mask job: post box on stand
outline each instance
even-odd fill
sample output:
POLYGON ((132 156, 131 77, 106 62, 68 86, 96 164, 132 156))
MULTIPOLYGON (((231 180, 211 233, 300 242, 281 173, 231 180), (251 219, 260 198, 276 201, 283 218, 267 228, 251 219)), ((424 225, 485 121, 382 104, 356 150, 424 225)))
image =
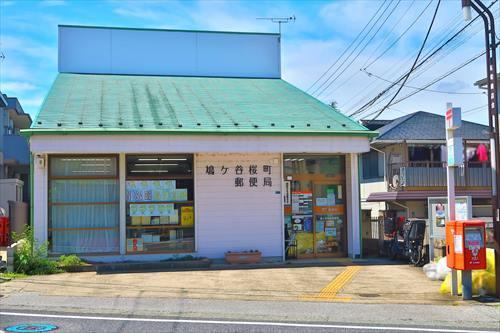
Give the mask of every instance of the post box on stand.
POLYGON ((485 221, 470 220, 468 221, 448 221, 446 224, 446 243, 447 265, 449 268, 466 271, 475 270, 486 269, 485 221))

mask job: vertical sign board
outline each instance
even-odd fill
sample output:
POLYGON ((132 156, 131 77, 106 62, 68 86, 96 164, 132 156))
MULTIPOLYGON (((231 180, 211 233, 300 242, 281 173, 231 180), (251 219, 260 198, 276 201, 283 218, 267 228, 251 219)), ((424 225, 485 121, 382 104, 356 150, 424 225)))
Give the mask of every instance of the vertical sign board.
POLYGON ((448 167, 453 167, 462 165, 464 161, 464 158, 462 137, 458 136, 455 131, 461 126, 461 108, 449 108, 446 113, 446 129, 447 151, 447 159, 448 167))

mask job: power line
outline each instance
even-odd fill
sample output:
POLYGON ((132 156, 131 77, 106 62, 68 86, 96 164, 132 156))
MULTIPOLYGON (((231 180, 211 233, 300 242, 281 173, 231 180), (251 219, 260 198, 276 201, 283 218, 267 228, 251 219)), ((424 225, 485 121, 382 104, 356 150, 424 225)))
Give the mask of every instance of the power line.
MULTIPOLYGON (((429 89, 424 89, 420 87, 416 87, 408 85, 404 85, 404 87, 421 91, 425 91, 429 92, 446 94, 459 95, 483 95, 487 93, 485 92, 461 92, 445 91, 429 89)), ((380 80, 390 83, 398 85, 402 85, 404 84, 397 83, 386 79, 370 72, 366 71, 366 69, 361 70, 368 75, 370 77, 374 77, 380 80)))
MULTIPOLYGON (((444 40, 453 32, 455 28, 460 26, 460 23, 455 23, 449 32, 445 34, 446 28, 442 28, 434 35, 439 36, 444 35, 444 37, 437 42, 425 55, 426 56, 433 52, 441 43, 444 40)), ((399 62, 399 66, 392 66, 389 72, 395 74, 399 72, 399 70, 403 68, 404 64, 408 61, 412 61, 414 58, 414 56, 411 56, 399 62)), ((358 106, 368 99, 368 97, 374 94, 377 90, 382 88, 374 89, 349 107, 350 110, 358 106)), ((425 70, 419 68, 417 69, 422 73, 418 74, 414 74, 409 81, 413 81, 417 77, 425 72, 425 70)), ((376 81, 373 81, 365 87, 362 91, 366 91, 367 88, 373 85, 376 81)), ((457 21, 457 18, 450 21, 450 24, 457 21)), ((443 56, 443 58, 449 55, 450 51, 443 56)), ((439 62, 437 61, 430 66, 428 68, 439 62)), ((400 79, 401 81, 402 75, 400 79)), ((381 99, 384 100, 385 98, 381 99)), ((433 56, 433 54, 430 55, 433 56)))
POLYGON ((373 119, 375 119, 383 113, 387 107, 389 107, 394 100, 401 91, 406 83, 411 73, 412 73, 416 66, 420 56, 424 48, 431 31, 439 8, 440 6, 441 0, 438 0, 433 16, 425 37, 420 49, 410 70, 405 77, 402 84, 400 86, 394 95, 391 99, 386 105, 373 119))
MULTIPOLYGON (((468 65, 478 59, 486 53, 487 52, 483 51, 465 62, 455 67, 451 70, 439 77, 433 80, 418 90, 407 95, 390 104, 389 106, 391 106, 395 105, 408 98, 420 92, 438 82, 442 80, 452 74, 468 65)), ((369 117, 376 113, 381 111, 382 110, 377 110, 367 115, 366 117, 369 117)))
MULTIPOLYGON (((480 17, 478 15, 467 24, 454 34, 430 54, 419 63, 415 68, 418 68, 424 64, 436 54, 441 51, 444 47, 450 43, 467 28, 480 17)), ((393 84, 388 87, 382 91, 376 96, 368 102, 354 112, 348 116, 353 116, 360 113, 364 112, 364 110, 372 105, 385 94, 393 88, 396 84, 393 84)), ((395 83, 398 83, 403 80, 406 76, 405 74, 395 81, 395 83)))
POLYGON ((462 115, 474 113, 478 111, 481 111, 487 108, 488 104, 484 104, 486 105, 483 105, 473 108, 467 110, 463 112, 462 111, 462 115))
POLYGON ((343 60, 341 64, 336 67, 335 69, 311 94, 314 95, 316 94, 318 90, 322 89, 329 81, 345 64, 351 57, 353 54, 360 46, 369 35, 373 29, 384 15, 390 6, 393 1, 394 0, 391 0, 388 4, 378 16, 375 20, 370 26, 368 30, 361 39, 357 42, 355 46, 343 60))
POLYGON ((426 12, 433 0, 430 0, 426 6, 420 13, 404 31, 398 36, 396 40, 391 43, 388 48, 387 48, 375 59, 366 66, 364 64, 362 68, 366 69, 373 65, 376 62, 391 49, 392 49, 397 42, 406 34, 421 17, 426 12))
MULTIPOLYGON (((388 8, 388 6, 369 30, 367 34, 361 41, 355 49, 351 51, 349 55, 337 69, 334 73, 333 73, 323 82, 322 86, 327 83, 329 83, 315 96, 317 97, 321 96, 349 67, 349 66, 344 67, 344 68, 332 81, 328 82, 332 77, 345 63, 351 56, 365 38, 369 35, 371 31, 376 25, 380 19, 385 13, 388 8)), ((355 56, 351 63, 355 61, 371 42, 378 33, 382 27, 393 13, 398 6, 402 0, 399 0, 389 13, 382 23, 375 32, 355 56)), ((318 87, 313 93, 314 96, 318 90, 322 87, 318 87)))
POLYGON ((308 92, 333 68, 344 55, 352 46, 355 43, 365 30, 375 18, 378 14, 384 5, 387 0, 384 0, 375 13, 368 22, 358 34, 355 38, 342 53, 328 69, 306 90, 308 92))

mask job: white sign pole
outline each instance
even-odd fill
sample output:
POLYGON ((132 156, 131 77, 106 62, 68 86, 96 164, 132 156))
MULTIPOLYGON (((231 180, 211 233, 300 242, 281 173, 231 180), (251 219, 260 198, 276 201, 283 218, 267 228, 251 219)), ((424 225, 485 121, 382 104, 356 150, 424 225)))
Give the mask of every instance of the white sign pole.
MULTIPOLYGON (((450 124, 451 122, 448 117, 450 112, 453 113, 452 103, 447 103, 446 126, 446 131, 447 151, 448 155, 447 172, 447 186, 448 208, 448 216, 450 221, 455 221, 456 219, 455 211, 456 207, 455 198, 455 159, 453 146, 454 132, 454 127, 450 124)), ((451 293, 454 297, 458 295, 457 270, 452 269, 451 276, 451 293)))

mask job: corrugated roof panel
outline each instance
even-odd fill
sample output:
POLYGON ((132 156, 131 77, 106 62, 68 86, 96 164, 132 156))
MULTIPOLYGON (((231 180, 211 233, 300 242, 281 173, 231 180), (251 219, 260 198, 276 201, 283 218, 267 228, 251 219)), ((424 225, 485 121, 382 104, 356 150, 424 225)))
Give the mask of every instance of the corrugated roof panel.
POLYGON ((42 107, 36 120, 31 127, 33 132, 51 129, 70 130, 78 129, 104 131, 127 130, 144 130, 187 131, 223 133, 251 132, 308 133, 330 133, 349 132, 369 135, 373 134, 361 125, 281 79, 221 78, 146 76, 102 75, 68 74, 59 74, 42 107))

